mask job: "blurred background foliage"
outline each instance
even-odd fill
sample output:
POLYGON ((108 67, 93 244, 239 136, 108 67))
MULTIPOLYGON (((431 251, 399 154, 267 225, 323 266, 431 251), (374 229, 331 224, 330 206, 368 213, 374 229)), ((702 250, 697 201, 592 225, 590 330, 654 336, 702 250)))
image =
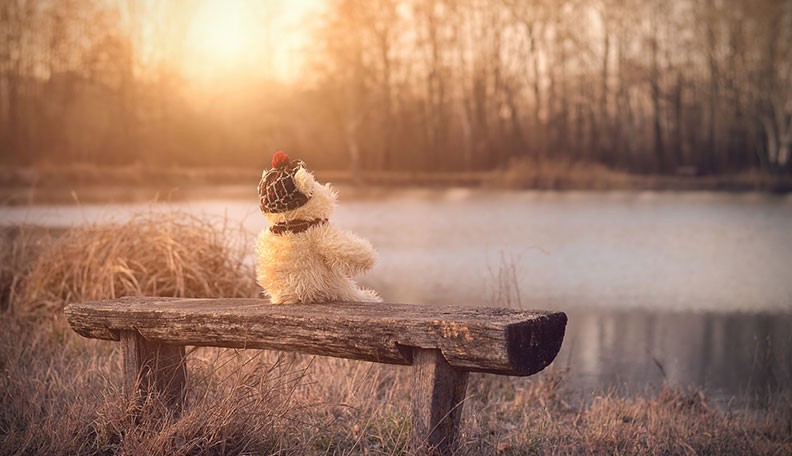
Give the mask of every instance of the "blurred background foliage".
POLYGON ((755 169, 788 175, 792 148, 792 2, 781 0, 645 0, 334 0, 285 3, 265 1, 0 0, 0 163, 21 166, 70 163, 167 165, 171 166, 264 165, 273 151, 283 147, 320 169, 395 171, 475 171, 505 168, 516 161, 537 162, 551 160, 596 163, 635 173, 720 174, 755 169), (211 21, 232 9, 238 12, 219 29, 211 21))

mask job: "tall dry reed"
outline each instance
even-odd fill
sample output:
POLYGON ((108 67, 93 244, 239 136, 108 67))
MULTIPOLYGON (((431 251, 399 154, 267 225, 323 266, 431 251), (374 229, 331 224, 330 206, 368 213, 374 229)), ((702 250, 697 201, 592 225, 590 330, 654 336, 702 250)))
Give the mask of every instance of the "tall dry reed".
POLYGON ((49 232, 39 228, 28 226, 7 228, 0 231, 0 311, 13 311, 12 305, 18 301, 18 292, 23 278, 29 274, 30 268, 38 256, 41 249, 51 245, 51 237, 49 232))
POLYGON ((217 297, 252 297, 256 292, 251 266, 243 261, 249 246, 243 242, 244 234, 224 224, 219 226, 185 212, 158 213, 150 212, 136 215, 127 223, 104 225, 95 224, 71 229, 40 251, 27 272, 19 288, 18 311, 22 313, 47 314, 59 309, 70 302, 109 299, 125 296, 217 297))

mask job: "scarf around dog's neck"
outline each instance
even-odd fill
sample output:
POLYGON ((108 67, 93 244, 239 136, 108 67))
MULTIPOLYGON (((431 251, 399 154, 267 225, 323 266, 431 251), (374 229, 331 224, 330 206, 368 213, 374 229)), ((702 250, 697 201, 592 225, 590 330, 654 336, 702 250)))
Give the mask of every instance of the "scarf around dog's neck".
POLYGON ((276 235, 280 235, 284 233, 293 233, 295 234, 303 232, 310 228, 310 227, 326 223, 329 219, 319 219, 307 220, 299 219, 283 222, 276 223, 269 228, 272 233, 276 235))

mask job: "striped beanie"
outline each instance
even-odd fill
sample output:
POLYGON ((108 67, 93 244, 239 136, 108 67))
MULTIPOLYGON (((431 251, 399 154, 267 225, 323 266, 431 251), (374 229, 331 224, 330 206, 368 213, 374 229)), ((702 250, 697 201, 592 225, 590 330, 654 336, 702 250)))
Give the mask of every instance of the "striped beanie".
POLYGON ((258 190, 260 205, 260 211, 264 213, 281 213, 301 207, 309 200, 309 196, 302 193, 297 187, 295 181, 295 175, 300 168, 305 166, 301 160, 290 160, 287 154, 282 151, 277 151, 273 157, 272 162, 272 168, 263 175, 258 185, 258 190))

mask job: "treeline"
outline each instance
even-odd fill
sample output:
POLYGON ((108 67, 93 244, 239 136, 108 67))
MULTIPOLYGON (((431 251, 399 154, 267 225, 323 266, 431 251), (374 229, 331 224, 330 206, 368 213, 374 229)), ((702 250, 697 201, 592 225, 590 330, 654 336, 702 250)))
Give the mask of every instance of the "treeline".
POLYGON ((175 17, 177 0, 167 2, 83 0, 0 0, 0 158, 3 163, 23 164, 93 163, 107 165, 138 163, 148 164, 207 165, 235 159, 244 149, 227 125, 231 123, 224 112, 201 112, 192 106, 185 90, 187 83, 180 67, 170 59, 179 52, 185 38, 187 18, 175 17))
POLYGON ((430 168, 478 169, 504 165, 516 158, 542 159, 556 157, 595 161, 635 171, 674 172, 684 169, 706 173, 731 171, 754 167, 788 170, 792 133, 792 2, 774 0, 586 1, 496 0, 443 1, 337 0, 323 31, 324 80, 338 85, 329 91, 337 94, 352 156, 359 150, 363 168, 430 168))
POLYGON ((301 77, 287 83, 266 79, 240 79, 234 92, 219 86, 197 105, 181 70, 144 43, 178 47, 181 31, 160 8, 153 10, 150 2, 52 1, 0 0, 0 103, 0 140, 3 163, 68 162, 261 165, 275 148, 293 151, 317 168, 421 171, 486 170, 506 166, 516 160, 557 160, 595 162, 634 172, 724 174, 754 168, 789 174, 792 149, 792 1, 779 0, 681 0, 677 1, 575 0, 329 0, 320 18, 305 27, 312 35, 301 77))

